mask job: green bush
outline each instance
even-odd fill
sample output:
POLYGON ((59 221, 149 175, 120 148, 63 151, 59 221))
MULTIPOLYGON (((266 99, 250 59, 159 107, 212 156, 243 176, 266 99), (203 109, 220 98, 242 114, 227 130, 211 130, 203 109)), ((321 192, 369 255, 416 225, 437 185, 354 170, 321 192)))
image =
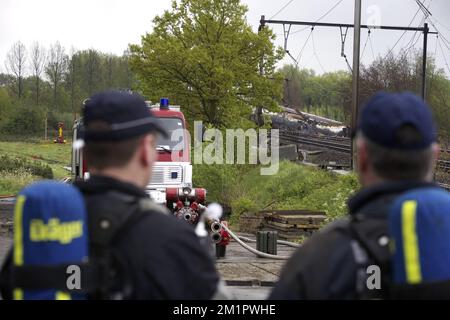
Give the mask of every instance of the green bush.
POLYGON ((1 171, 0 173, 1 177, 0 182, 0 195, 11 195, 16 194, 25 186, 37 180, 37 178, 24 169, 19 169, 14 172, 9 172, 1 171))
POLYGON ((36 107, 17 106, 2 122, 2 132, 7 134, 26 135, 31 134, 42 133, 44 129, 44 112, 40 109, 36 107))
POLYGON ((260 166, 240 165, 194 165, 194 173, 193 182, 195 187, 203 187, 207 189, 207 200, 220 202, 230 206, 232 210, 231 222, 234 223, 238 221, 240 215, 245 212, 254 213, 264 209, 305 209, 325 211, 327 215, 327 221, 331 221, 347 213, 346 201, 351 194, 360 187, 355 174, 340 175, 305 166, 290 162, 281 162, 278 173, 272 176, 260 176, 260 166))
POLYGON ((53 179, 53 172, 50 166, 41 163, 37 161, 31 162, 26 160, 22 158, 11 158, 3 154, 0 158, 0 171, 8 173, 26 172, 34 176, 41 177, 45 179, 53 179))
POLYGON ((219 165, 215 164, 211 165, 203 164, 198 165, 194 165, 193 174, 193 183, 194 187, 203 187, 207 189, 207 197, 208 201, 215 201, 227 204, 229 204, 233 197, 231 191, 235 190, 234 186, 237 182, 241 171, 237 165, 219 165))
MULTIPOLYGON (((0 141, 17 141, 38 142, 44 138, 45 124, 45 111, 41 105, 40 107, 33 106, 29 107, 16 107, 11 111, 2 117, 0 119, 0 141)), ((63 121, 64 127, 64 136, 66 140, 70 139, 72 136, 73 118, 73 113, 63 112, 56 112, 50 111, 47 115, 47 136, 49 140, 53 140, 57 137, 58 123, 63 121)))

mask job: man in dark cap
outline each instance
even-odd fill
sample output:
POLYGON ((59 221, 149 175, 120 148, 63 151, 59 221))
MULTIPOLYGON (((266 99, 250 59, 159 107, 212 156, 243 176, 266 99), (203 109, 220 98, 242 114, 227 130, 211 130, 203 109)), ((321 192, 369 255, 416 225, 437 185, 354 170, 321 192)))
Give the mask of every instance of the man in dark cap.
POLYGON ((100 273, 95 280, 100 285, 88 294, 91 299, 212 299, 219 293, 219 278, 212 259, 201 244, 192 227, 170 215, 166 209, 155 204, 146 194, 144 190, 150 179, 156 155, 155 143, 158 134, 168 135, 139 95, 115 91, 110 91, 94 95, 85 102, 83 122, 84 154, 90 174, 90 179, 75 183, 84 196, 88 212, 89 254, 91 262, 99 266, 100 273))
POLYGON ((332 223, 306 241, 287 263, 277 284, 271 294, 270 299, 354 299, 387 298, 390 278, 390 263, 388 215, 392 203, 396 197, 410 190, 432 186, 433 171, 439 150, 436 140, 436 131, 430 109, 417 97, 410 93, 391 94, 382 92, 373 96, 360 113, 356 135, 358 175, 363 188, 348 201, 349 216, 332 223))
POLYGON ((153 164, 156 159, 156 134, 168 135, 139 95, 119 92, 107 92, 95 95, 86 102, 84 109, 84 153, 91 176, 89 180, 76 184, 85 196, 91 225, 102 225, 102 216, 112 211, 121 212, 120 206, 125 206, 125 211, 133 212, 135 205, 139 207, 137 216, 128 218, 125 224, 130 225, 118 240, 114 240, 114 245, 126 263, 126 273, 131 278, 132 290, 130 298, 141 299, 211 299, 217 292, 219 280, 213 261, 200 243, 191 226, 180 221, 171 215, 163 208, 153 203, 144 191, 151 177, 153 164))

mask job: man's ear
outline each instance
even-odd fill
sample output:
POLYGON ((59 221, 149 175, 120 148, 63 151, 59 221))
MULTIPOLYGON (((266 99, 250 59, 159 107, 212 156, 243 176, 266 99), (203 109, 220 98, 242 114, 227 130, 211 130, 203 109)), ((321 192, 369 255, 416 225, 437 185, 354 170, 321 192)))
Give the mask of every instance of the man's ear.
POLYGON ((139 147, 139 155, 138 153, 139 160, 143 166, 148 166, 151 162, 152 152, 155 146, 154 145, 155 140, 153 135, 145 135, 141 140, 139 147))
POLYGON ((357 136, 357 143, 356 141, 357 147, 357 163, 358 171, 361 173, 367 172, 369 168, 367 167, 369 166, 368 155, 367 145, 363 139, 359 137, 359 139, 357 136))
POLYGON ((440 155, 440 145, 437 143, 433 143, 432 146, 432 152, 433 156, 432 161, 432 167, 435 168, 440 155))

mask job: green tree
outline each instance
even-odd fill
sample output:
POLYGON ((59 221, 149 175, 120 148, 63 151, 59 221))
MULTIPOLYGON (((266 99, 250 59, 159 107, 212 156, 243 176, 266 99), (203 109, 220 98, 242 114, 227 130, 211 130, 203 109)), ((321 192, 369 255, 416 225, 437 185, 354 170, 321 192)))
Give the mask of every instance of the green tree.
POLYGON ((307 69, 299 69, 293 65, 285 65, 279 70, 285 76, 285 86, 283 102, 289 107, 327 117, 341 121, 346 121, 350 113, 351 93, 351 75, 346 71, 337 71, 316 75, 313 70, 307 69))
MULTIPOLYGON (((367 67, 363 66, 361 70, 360 87, 360 100, 361 106, 377 91, 382 90, 390 92, 411 91, 420 96, 420 90, 422 71, 422 57, 421 53, 417 51, 407 53, 403 51, 396 55, 391 54, 384 58, 379 58, 367 67)), ((444 70, 440 69, 436 66, 434 56, 427 57, 427 73, 426 77, 427 85, 426 100, 433 110, 438 127, 438 131, 441 142, 448 142, 449 138, 450 128, 449 124, 450 114, 449 110, 450 106, 449 100, 450 96, 450 80, 446 78, 444 70)))
POLYGON ((276 110, 278 102, 281 98, 282 86, 282 76, 275 72, 275 65, 282 57, 282 51, 273 45, 274 36, 271 30, 265 28, 256 34, 246 22, 247 7, 238 0, 181 0, 179 4, 174 0, 171 11, 165 11, 163 15, 154 17, 154 31, 143 36, 141 45, 131 45, 131 68, 137 76, 140 91, 152 99, 167 95, 176 103, 181 104, 188 118, 202 120, 216 127, 244 127, 249 125, 248 119, 254 107, 262 106, 269 110, 276 110))
POLYGON ((14 105, 13 104, 13 100, 8 93, 7 89, 0 86, 0 126, 5 123, 6 120, 8 116, 13 110, 14 105))

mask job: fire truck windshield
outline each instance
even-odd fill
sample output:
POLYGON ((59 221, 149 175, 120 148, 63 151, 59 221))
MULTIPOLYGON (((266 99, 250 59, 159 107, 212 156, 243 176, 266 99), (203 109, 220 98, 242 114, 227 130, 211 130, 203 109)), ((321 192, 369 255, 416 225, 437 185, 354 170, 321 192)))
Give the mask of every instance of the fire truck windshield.
POLYGON ((184 129, 183 122, 180 118, 158 118, 160 124, 167 130, 168 134, 168 138, 164 138, 163 136, 159 135, 157 141, 157 149, 160 150, 168 151, 177 150, 175 151, 183 150, 184 144, 184 134, 177 140, 172 140, 171 137, 173 131, 177 129, 184 129))

